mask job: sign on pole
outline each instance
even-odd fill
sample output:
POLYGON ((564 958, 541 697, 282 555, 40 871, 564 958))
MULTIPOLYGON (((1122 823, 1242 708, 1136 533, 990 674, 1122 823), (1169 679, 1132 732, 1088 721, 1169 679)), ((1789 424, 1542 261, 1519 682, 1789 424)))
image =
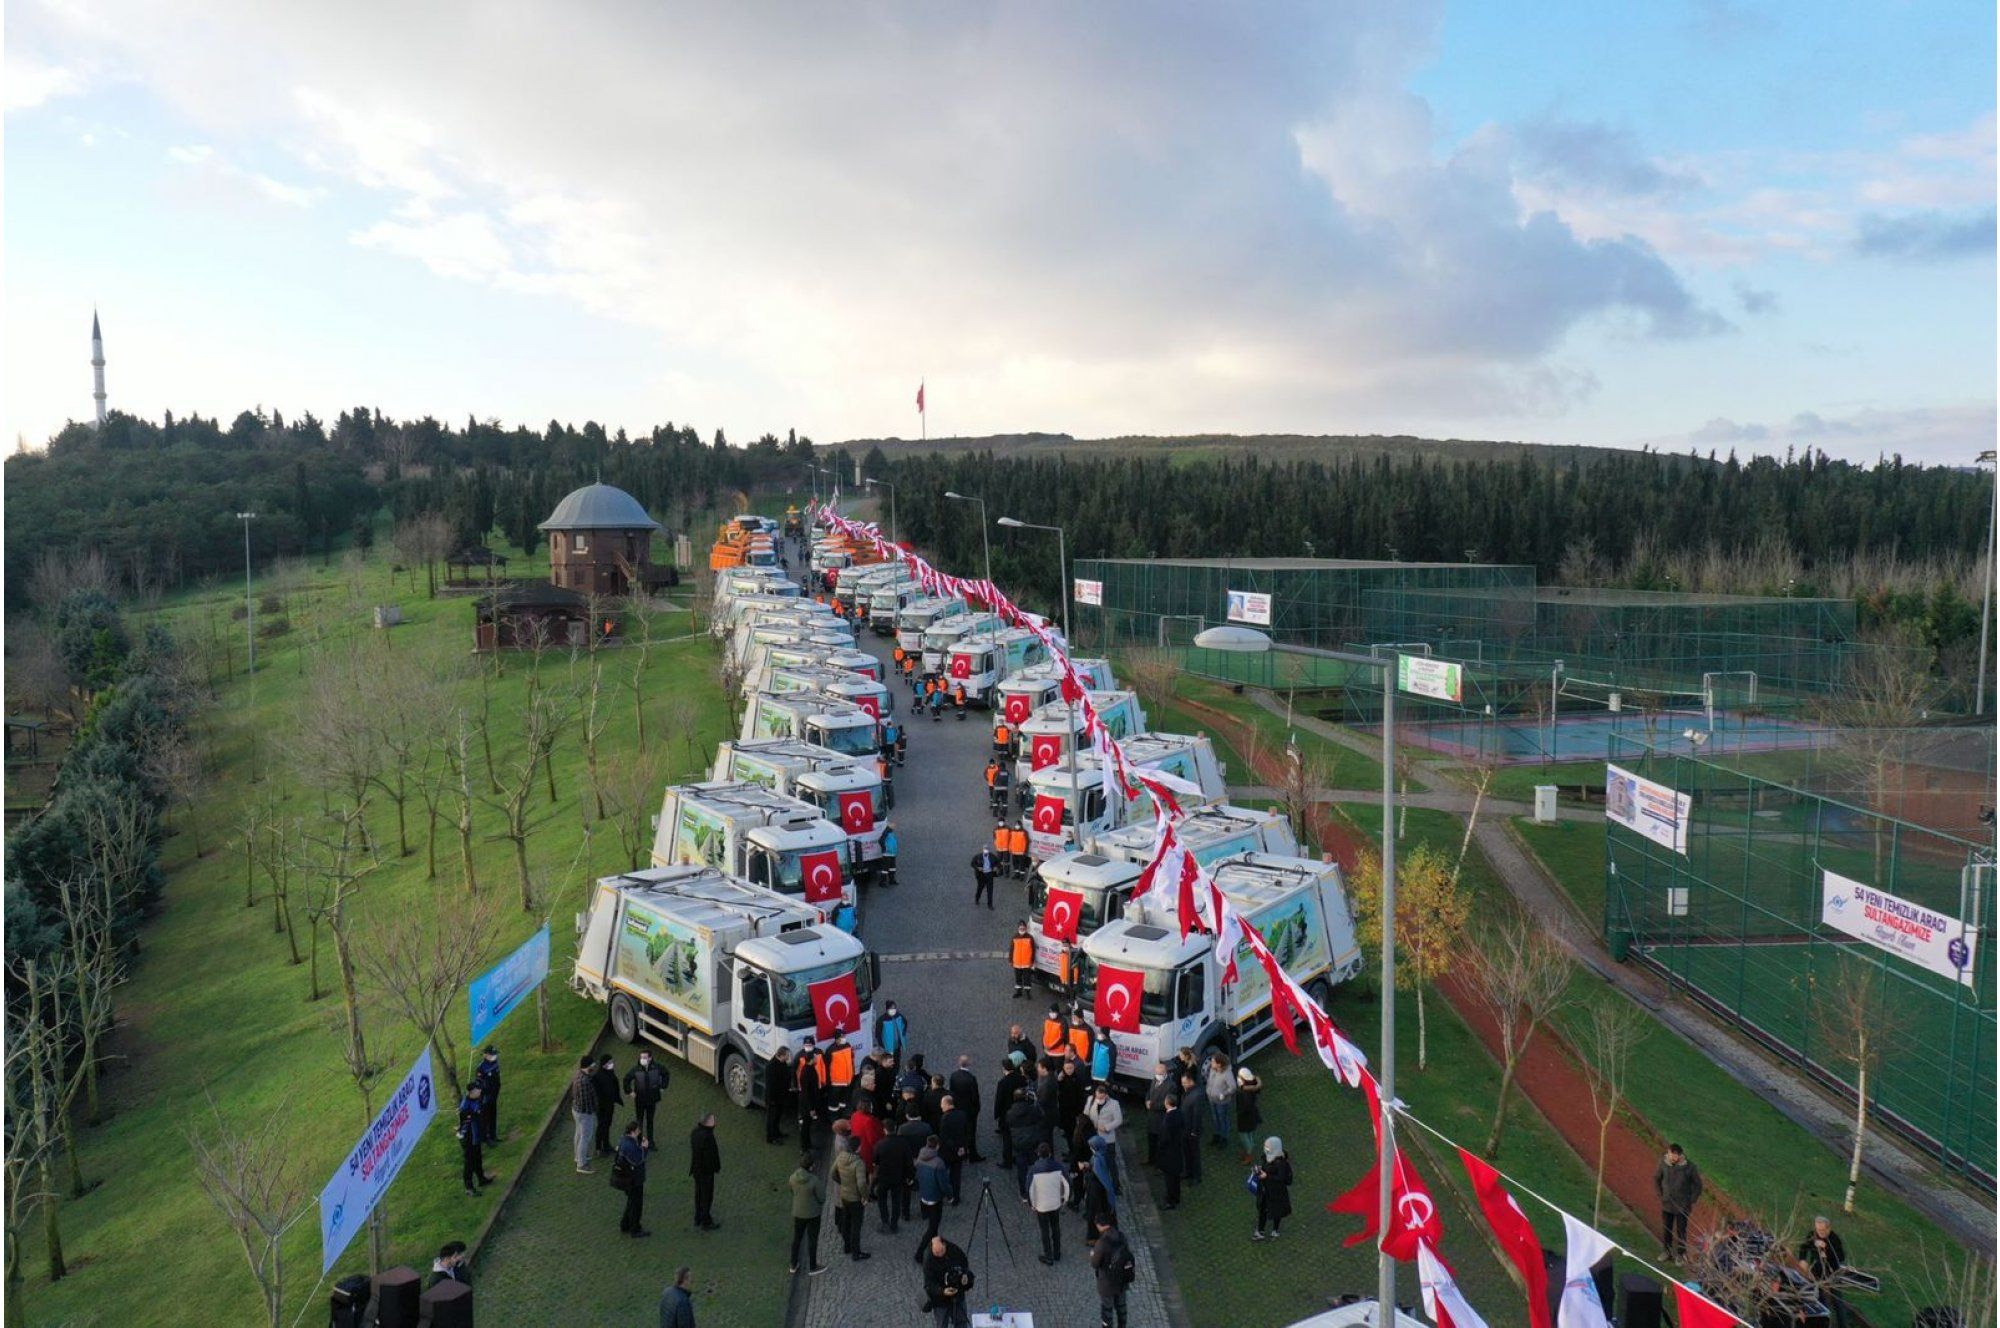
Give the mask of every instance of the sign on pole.
POLYGON ((1103 582, 1096 580, 1089 580, 1078 578, 1073 581, 1073 597, 1076 604, 1084 605, 1101 606, 1103 601, 1103 582))
POLYGON ((1688 823, 1691 811, 1691 797, 1638 776, 1615 765, 1606 765, 1606 817, 1683 856, 1687 853, 1688 823))
POLYGON ((437 1111, 430 1051, 427 1045, 347 1158, 321 1192, 319 1202, 322 1233, 323 1273, 330 1270, 354 1235, 364 1226, 437 1111))
POLYGON ((1868 886, 1828 870, 1823 870, 1822 924, 1969 987, 1974 985, 1974 947, 1978 936, 1962 920, 1868 886))
POLYGON ((472 1047, 477 1048, 522 1003, 548 975, 550 958, 550 930, 547 923, 523 944, 484 974, 472 980, 468 987, 472 1047))
POLYGON ((1398 688, 1405 692, 1453 702, 1462 701, 1462 666, 1458 663, 1405 654, 1398 656, 1398 688))
POLYGON ((1227 592, 1227 620, 1265 626, 1269 626, 1272 621, 1272 599, 1271 594, 1230 589, 1227 592))

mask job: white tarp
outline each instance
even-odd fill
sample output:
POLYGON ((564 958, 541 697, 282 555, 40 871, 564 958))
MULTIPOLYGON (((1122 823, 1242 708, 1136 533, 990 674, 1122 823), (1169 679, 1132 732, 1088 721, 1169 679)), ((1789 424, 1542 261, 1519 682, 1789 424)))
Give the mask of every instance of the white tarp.
POLYGON ((1923 968, 1970 987, 1974 985, 1975 934, 1959 919, 1874 888, 1828 870, 1823 870, 1822 924, 1896 955, 1923 968))
POLYGON ((1606 767, 1606 816, 1609 821, 1622 825, 1682 855, 1686 854, 1691 798, 1668 787, 1642 778, 1612 763, 1606 767))

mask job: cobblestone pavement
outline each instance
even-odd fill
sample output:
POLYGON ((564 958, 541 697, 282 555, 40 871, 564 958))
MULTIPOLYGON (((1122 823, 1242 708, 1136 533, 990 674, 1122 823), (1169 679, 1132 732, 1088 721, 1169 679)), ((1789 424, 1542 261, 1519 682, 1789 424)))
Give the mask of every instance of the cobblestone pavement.
MULTIPOLYGON (((1020 1021, 1033 1037, 1046 1002, 1011 998, 1011 976, 1004 957, 1008 939, 1025 909, 1025 883, 1005 880, 996 886, 996 909, 973 908, 970 860, 992 833, 981 772, 990 750, 991 718, 976 708, 962 721, 947 713, 940 723, 923 718, 909 724, 908 765, 898 771, 892 820, 900 836, 899 885, 873 888, 863 907, 862 936, 883 959, 883 996, 895 999, 910 1021, 911 1051, 924 1054, 928 1067, 949 1072, 961 1052, 970 1054, 986 1098, 979 1123, 980 1150, 990 1162, 965 1168, 963 1203, 946 1209, 941 1234, 967 1250, 977 1282, 969 1304, 974 1313, 998 1307, 1033 1312, 1038 1328, 1096 1324, 1099 1306, 1076 1215, 1064 1214, 1064 1260, 1053 1269, 1039 1263, 1040 1240, 1030 1211, 1018 1198, 1012 1175, 998 1168, 999 1144, 988 1112, 1010 1021, 1020 1021), (975 1217, 983 1181, 991 1181, 993 1203, 975 1217)), ((880 1234, 872 1204, 867 1213, 863 1247, 875 1257, 859 1263, 842 1257, 830 1210, 823 1225, 822 1252, 830 1271, 806 1280, 794 1323, 809 1328, 931 1322, 916 1311, 924 1296, 914 1253, 923 1227, 904 1224, 895 1236, 880 1234)), ((1144 1219, 1122 1221, 1137 1256, 1140 1274, 1128 1297, 1133 1328, 1174 1323, 1144 1219)), ((885 657, 893 646, 864 632, 864 647, 885 657)), ((898 719, 909 720, 905 688, 897 697, 898 719)))

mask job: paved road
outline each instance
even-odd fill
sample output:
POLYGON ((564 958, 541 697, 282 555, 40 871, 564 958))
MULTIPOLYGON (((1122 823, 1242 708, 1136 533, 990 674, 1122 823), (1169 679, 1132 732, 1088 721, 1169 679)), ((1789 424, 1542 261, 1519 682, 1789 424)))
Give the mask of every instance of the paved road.
MULTIPOLYGON (((988 1112, 1010 1021, 1020 1021, 1033 1037, 1045 1003, 1015 998, 1004 950, 1025 905, 1025 884, 1004 881, 996 887, 997 909, 973 908, 970 860, 991 832, 981 771, 990 752, 991 720, 976 709, 966 719, 920 720, 909 727, 908 765, 898 772, 892 820, 900 836, 899 886, 873 888, 863 904, 861 934, 883 960, 883 996, 894 998, 910 1021, 911 1050, 925 1055, 928 1068, 950 1070, 960 1053, 970 1053, 986 1099, 980 1116, 980 1150, 993 1162, 966 1169, 964 1202, 946 1210, 942 1234, 967 1249, 977 1281, 971 1306, 1030 1310, 1043 1325, 1096 1324, 1099 1304, 1080 1242, 1081 1217, 1065 1214, 1063 1264, 1052 1270, 1038 1262, 1039 1240, 1029 1209, 1018 1200, 1011 1174, 998 1168, 999 1147, 988 1112), (989 1218, 971 1235, 980 1182, 991 1179, 998 1225, 1012 1245, 1012 1260, 989 1218)), ((894 1236, 879 1233, 871 1205, 863 1246, 875 1257, 859 1264, 842 1258, 830 1210, 823 1225, 822 1252, 830 1271, 804 1281, 805 1310, 793 1322, 814 1328, 861 1323, 929 1323, 915 1312, 922 1298, 920 1273, 912 1258, 921 1229, 906 1225, 894 1236)), ((1126 1221, 1141 1269, 1128 1301, 1135 1326, 1169 1323, 1147 1244, 1126 1221)), ((864 631, 862 647, 886 658, 893 645, 864 631)), ((899 691, 897 717, 907 719, 907 690, 899 691)))

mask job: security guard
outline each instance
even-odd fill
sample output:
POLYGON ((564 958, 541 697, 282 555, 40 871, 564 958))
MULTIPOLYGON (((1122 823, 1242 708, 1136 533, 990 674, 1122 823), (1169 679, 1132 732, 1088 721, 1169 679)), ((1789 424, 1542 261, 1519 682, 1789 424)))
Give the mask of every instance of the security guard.
POLYGON ((1006 764, 1002 763, 996 772, 991 786, 994 805, 995 815, 1005 816, 1009 808, 1011 794, 1012 776, 1006 764))
POLYGON ((483 1166, 484 1123, 483 1118, 482 1090, 478 1080, 474 1078, 459 1106, 457 1136, 461 1145, 462 1161, 462 1178, 466 1194, 477 1197, 481 1186, 496 1181, 496 1177, 485 1173, 483 1166))
POLYGON ((837 1033, 835 1039, 825 1053, 826 1063, 826 1085, 831 1114, 844 1115, 848 1109, 848 1097, 855 1074, 855 1052, 843 1035, 837 1033))
POLYGON ((1068 1022, 1059 1005, 1052 1003, 1042 1026, 1041 1047, 1045 1058, 1059 1058, 1068 1041, 1068 1022))
POLYGON ((1032 981, 1034 969, 1034 945, 1027 920, 1023 920, 1018 923, 1016 932, 1010 943, 1010 956, 1014 982, 1013 996, 1017 998, 1031 995, 1032 981))

